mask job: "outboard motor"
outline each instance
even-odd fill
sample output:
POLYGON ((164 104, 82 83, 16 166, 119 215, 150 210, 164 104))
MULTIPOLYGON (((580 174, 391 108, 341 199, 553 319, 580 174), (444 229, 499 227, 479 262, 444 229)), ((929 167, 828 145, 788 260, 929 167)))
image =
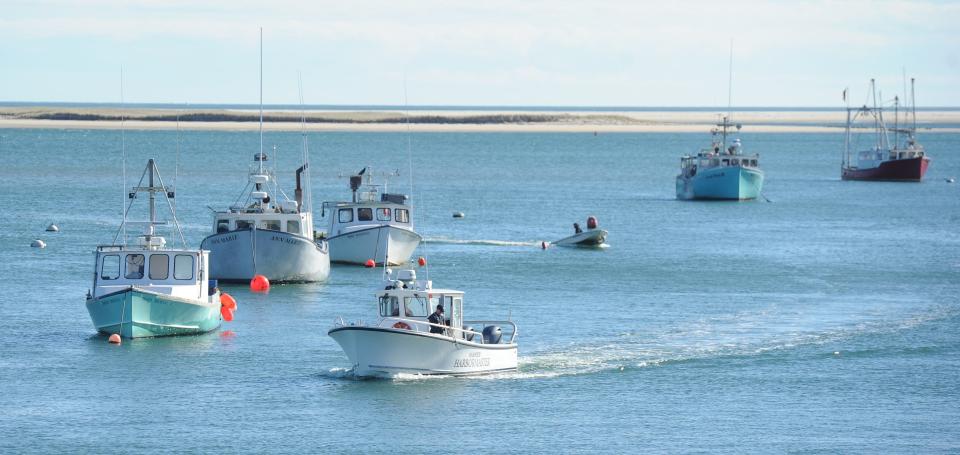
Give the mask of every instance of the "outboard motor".
POLYGON ((596 229, 598 226, 598 221, 596 217, 592 216, 589 216, 587 220, 587 228, 590 229, 596 229))
POLYGON ((467 325, 462 327, 465 340, 468 341, 473 341, 474 336, 473 329, 471 326, 467 325))
POLYGON ((482 332, 484 344, 499 344, 501 340, 502 336, 502 332, 499 326, 492 325, 484 327, 482 332))

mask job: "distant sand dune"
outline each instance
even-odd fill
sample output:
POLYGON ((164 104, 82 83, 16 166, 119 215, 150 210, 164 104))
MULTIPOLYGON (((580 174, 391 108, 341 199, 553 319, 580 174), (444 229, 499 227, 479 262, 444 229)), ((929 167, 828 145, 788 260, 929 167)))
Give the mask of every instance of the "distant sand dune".
MULTIPOLYGON (((445 131, 618 132, 708 132, 719 119, 719 113, 699 111, 627 112, 612 111, 606 112, 455 111, 418 111, 408 116, 399 111, 308 111, 304 113, 307 129, 314 131, 403 131, 409 128, 414 131, 445 131)), ((249 130, 258 128, 259 111, 218 109, 193 110, 93 108, 34 107, 0 107, 0 128, 50 128, 115 129, 120 127, 121 117, 126 121, 125 127, 136 129, 172 129, 177 127, 178 114, 181 128, 200 130, 249 130)), ((829 132, 841 130, 845 121, 845 113, 841 111, 752 111, 733 113, 734 121, 743 124, 747 132, 829 132)), ((923 111, 918 113, 918 120, 925 128, 946 132, 960 132, 960 111, 923 111)), ((300 111, 264 111, 264 128, 273 131, 299 130, 301 115, 300 111)))

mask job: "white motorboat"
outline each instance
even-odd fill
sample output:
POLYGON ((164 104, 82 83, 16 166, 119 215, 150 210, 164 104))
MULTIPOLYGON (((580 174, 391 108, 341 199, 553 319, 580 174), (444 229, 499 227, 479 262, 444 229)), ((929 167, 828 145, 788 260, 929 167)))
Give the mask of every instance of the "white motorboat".
POLYGON ((301 117, 301 133, 303 137, 302 164, 296 171, 295 200, 291 200, 278 185, 274 171, 264 165, 268 158, 263 151, 263 134, 262 91, 261 87, 260 138, 260 151, 254 155, 254 163, 249 170, 248 182, 238 199, 225 211, 215 211, 213 233, 202 241, 201 248, 211 251, 210 270, 211 277, 219 280, 245 282, 257 275, 262 275, 272 282, 313 282, 324 281, 329 277, 330 259, 326 241, 315 239, 310 184, 309 151, 301 117))
POLYGON ((391 377, 401 374, 436 375, 474 375, 517 370, 517 326, 511 321, 464 320, 463 309, 464 292, 456 290, 433 288, 430 280, 417 280, 415 270, 400 270, 395 273, 387 268, 385 289, 377 293, 378 317, 372 324, 344 322, 341 317, 328 333, 342 348, 352 364, 354 374, 361 377, 391 377), (445 310, 442 324, 429 323, 431 314, 440 304, 445 310))
POLYGON ((604 244, 608 234, 607 230, 599 229, 596 217, 591 216, 587 220, 587 231, 581 230, 578 223, 574 223, 575 234, 550 243, 551 245, 577 247, 597 247, 604 244))
POLYGON ((342 263, 365 264, 372 259, 376 264, 401 265, 406 264, 423 238, 413 230, 412 206, 408 202, 408 195, 387 192, 386 184, 374 184, 373 173, 365 169, 350 177, 350 187, 352 191, 352 200, 348 202, 324 202, 322 214, 325 216, 329 210, 330 221, 326 239, 329 244, 331 261, 342 263))

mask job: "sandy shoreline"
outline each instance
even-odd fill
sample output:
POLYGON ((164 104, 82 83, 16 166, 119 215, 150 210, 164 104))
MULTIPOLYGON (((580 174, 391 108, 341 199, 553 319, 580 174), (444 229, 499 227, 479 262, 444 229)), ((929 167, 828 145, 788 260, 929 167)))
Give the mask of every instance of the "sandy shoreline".
MULTIPOLYGON (((308 111, 306 129, 310 131, 402 132, 407 130, 420 132, 708 132, 719 119, 719 113, 699 111, 590 112, 470 111, 411 111, 411 124, 405 123, 403 111, 308 111)), ((124 127, 137 130, 168 130, 177 129, 176 110, 164 109, 67 108, 36 107, 0 108, 0 129, 120 129, 120 114, 125 117, 124 127)), ((846 113, 838 111, 753 111, 733 113, 733 120, 744 125, 744 132, 771 133, 827 132, 842 132, 846 113)), ((180 129, 187 130, 228 131, 250 131, 258 129, 257 112, 224 109, 181 111, 181 115, 193 119, 180 121, 180 129)), ((922 131, 960 133, 960 111, 921 111, 917 115, 922 131)), ((294 111, 267 111, 264 129, 270 131, 299 131, 301 127, 299 120, 301 113, 294 111)))

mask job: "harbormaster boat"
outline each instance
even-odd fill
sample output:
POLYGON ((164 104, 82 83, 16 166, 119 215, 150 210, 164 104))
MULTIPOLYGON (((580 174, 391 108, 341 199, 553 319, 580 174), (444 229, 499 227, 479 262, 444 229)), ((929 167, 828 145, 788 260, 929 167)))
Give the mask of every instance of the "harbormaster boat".
POLYGON ((377 293, 378 318, 371 324, 347 323, 340 317, 328 334, 341 346, 352 365, 355 376, 391 377, 400 374, 441 375, 474 375, 517 370, 517 326, 511 321, 464 320, 463 308, 464 292, 456 290, 433 288, 430 280, 417 280, 415 270, 401 270, 394 272, 388 268, 385 272, 385 289, 377 293), (431 323, 431 312, 437 312, 438 305, 445 310, 444 316, 432 318, 440 323, 431 323))
POLYGON ((98 246, 95 255, 95 268, 92 287, 87 296, 86 307, 96 330, 105 334, 117 334, 127 338, 204 333, 219 328, 221 321, 221 295, 215 284, 208 282, 208 251, 187 248, 170 199, 174 197, 174 192, 164 185, 154 162, 150 159, 140 181, 129 194, 130 201, 124 212, 124 218, 112 244, 98 246), (157 193, 164 196, 181 243, 182 248, 167 248, 166 238, 157 233, 156 227, 167 223, 156 219, 157 193), (140 193, 148 193, 150 221, 145 222, 129 222, 126 216, 140 193), (126 225, 144 225, 144 231, 129 245, 126 240, 126 225))
POLYGON ((916 112, 914 96, 914 79, 911 80, 912 125, 905 120, 902 126, 899 120, 899 97, 894 97, 894 126, 890 129, 883 118, 884 108, 877 105, 875 81, 871 79, 871 92, 874 107, 847 108, 847 117, 844 153, 841 168, 841 176, 843 180, 894 181, 907 181, 918 182, 922 180, 931 160, 926 154, 924 147, 916 141, 916 112), (874 145, 868 149, 856 151, 856 162, 852 158, 851 141, 853 137, 852 129, 859 119, 872 119, 875 140, 874 145), (894 134, 892 145, 890 135, 891 130, 894 134))
POLYGON ((764 173, 758 166, 759 154, 743 154, 739 137, 727 146, 728 130, 735 127, 738 132, 742 125, 730 123, 729 116, 724 116, 719 124, 711 130, 713 140, 710 148, 702 149, 695 155, 682 156, 680 173, 676 178, 676 198, 683 200, 747 200, 756 199, 761 193, 764 180, 764 173))
POLYGON ((325 281, 329 276, 330 259, 326 241, 315 239, 311 203, 310 181, 306 153, 303 157, 303 164, 296 172, 295 200, 291 200, 277 185, 274 172, 263 165, 268 156, 262 152, 256 154, 249 172, 248 182, 239 199, 226 210, 214 212, 214 233, 202 240, 201 249, 211 250, 211 277, 223 281, 245 282, 257 275, 263 275, 273 282, 310 282, 325 281))
POLYGON ((598 247, 604 244, 608 234, 607 230, 599 229, 597 218, 593 216, 587 217, 587 230, 585 231, 580 228, 578 223, 574 223, 575 234, 550 243, 552 245, 578 247, 598 247))
POLYGON ((326 239, 329 244, 331 262, 365 264, 372 259, 376 264, 399 265, 407 264, 411 256, 421 241, 421 236, 413 230, 412 206, 408 202, 408 195, 387 192, 386 184, 374 184, 373 173, 364 168, 356 175, 350 176, 350 186, 353 199, 349 202, 324 202, 322 214, 326 216, 328 209, 330 220, 326 239))

